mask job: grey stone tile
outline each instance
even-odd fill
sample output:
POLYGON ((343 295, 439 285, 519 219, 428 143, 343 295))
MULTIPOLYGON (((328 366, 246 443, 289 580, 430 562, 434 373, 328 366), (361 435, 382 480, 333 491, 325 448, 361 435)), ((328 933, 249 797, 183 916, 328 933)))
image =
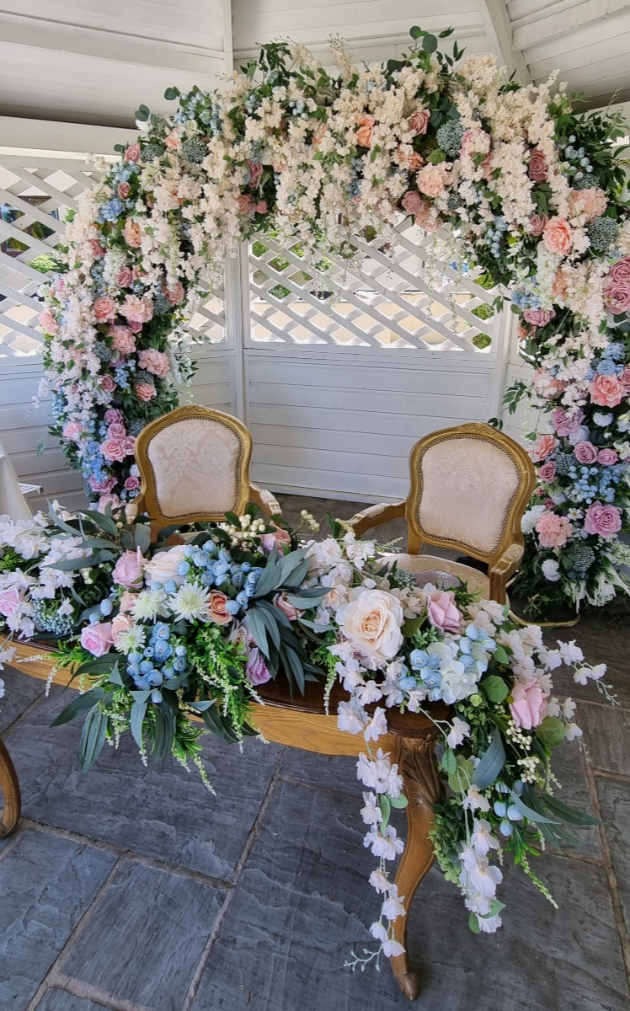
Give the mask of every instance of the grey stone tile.
POLYGON ((179 1011, 224 897, 223 893, 190 878, 152 868, 134 861, 125 861, 118 869, 98 906, 58 968, 61 973, 95 986, 102 992, 160 1011, 179 1011))
POLYGON ((261 804, 282 749, 251 738, 245 741, 243 754, 209 734, 205 739, 205 764, 218 796, 211 795, 204 787, 194 766, 189 773, 170 759, 160 770, 148 771, 142 766, 134 741, 127 734, 118 750, 106 746, 93 769, 84 775, 78 765, 78 748, 82 719, 51 729, 53 718, 72 698, 71 694, 57 689, 49 699, 41 702, 6 738, 21 782, 24 816, 72 831, 223 879, 230 879, 261 804))
MULTIPOLYGON (((233 903, 203 977, 193 1011, 294 1011, 299 1007, 314 1011, 395 1011, 411 1006, 396 986, 386 963, 381 972, 350 973, 342 967, 352 948, 372 947, 365 928, 377 915, 379 902, 365 880, 375 860, 361 845, 362 827, 358 814, 343 799, 284 783, 269 811, 267 822, 256 842, 233 903)), ((561 909, 557 913, 517 868, 508 870, 500 897, 508 903, 503 930, 493 937, 472 935, 467 926, 467 914, 457 890, 434 867, 416 895, 411 917, 409 947, 412 964, 420 968, 423 990, 417 1006, 435 1011, 556 1011, 627 1011, 628 994, 604 871, 588 863, 547 855, 536 862, 535 869, 558 899, 561 909)))
POLYGON ((92 847, 82 845, 41 832, 27 830, 0 863, 0 1007, 9 1011, 24 1011, 35 992, 115 863, 115 856, 92 847))
MULTIPOLYGON (((554 796, 560 801, 581 812, 597 816, 592 806, 584 765, 585 759, 579 741, 563 743, 554 750, 552 756, 552 772, 560 783, 560 787, 554 786, 554 796)), ((581 827, 565 824, 565 829, 575 837, 575 843, 565 843, 564 851, 600 859, 601 853, 598 826, 581 827)))
POLYGON ((582 728, 593 766, 606 771, 630 775, 630 711, 606 705, 597 705, 584 703, 578 705, 578 722, 582 728))
POLYGON ((626 926, 630 931, 630 784, 598 776, 597 787, 615 874, 624 911, 626 926))
POLYGON ((361 797, 362 786, 357 779, 356 772, 357 759, 349 756, 328 756, 293 748, 286 748, 280 760, 280 774, 282 778, 307 785, 315 786, 321 789, 342 791, 352 796, 361 797))
POLYGON ((65 991, 55 989, 51 989, 46 992, 36 1011, 103 1011, 105 1005, 78 997, 65 991))
POLYGON ((45 682, 27 675, 5 664, 4 670, 0 671, 0 677, 5 683, 5 695, 0 701, 0 734, 4 732, 24 711, 34 700, 45 694, 45 682))

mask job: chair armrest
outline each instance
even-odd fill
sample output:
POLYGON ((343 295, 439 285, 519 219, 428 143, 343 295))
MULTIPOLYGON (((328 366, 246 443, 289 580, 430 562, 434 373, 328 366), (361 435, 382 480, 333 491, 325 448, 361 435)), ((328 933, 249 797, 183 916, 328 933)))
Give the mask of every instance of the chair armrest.
POLYGON ((381 503, 370 507, 356 514, 348 521, 357 536, 361 536, 365 531, 397 518, 404 517, 405 512, 406 500, 402 500, 394 503, 381 503))
POLYGON ((513 542, 489 570, 490 588, 490 598, 501 604, 506 603, 506 584, 519 567, 524 553, 524 545, 513 542))
POLYGON ((250 492, 251 498, 269 517, 274 516, 282 516, 282 512, 281 507, 274 495, 266 489, 262 489, 250 482, 250 492))

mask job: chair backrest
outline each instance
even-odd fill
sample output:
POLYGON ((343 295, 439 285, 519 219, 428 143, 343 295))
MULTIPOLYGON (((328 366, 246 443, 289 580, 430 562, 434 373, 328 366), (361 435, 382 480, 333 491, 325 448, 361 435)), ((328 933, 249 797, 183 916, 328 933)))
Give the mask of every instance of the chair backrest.
POLYGON ((457 549, 489 564, 497 560, 511 543, 523 543, 520 522, 535 485, 535 473, 531 460, 523 448, 512 439, 486 424, 472 423, 431 433, 415 445, 410 455, 411 489, 405 512, 409 530, 409 552, 416 553, 424 543, 457 549))
POLYGON ((143 507, 153 519, 164 525, 176 522, 220 521, 229 510, 241 515, 250 498, 249 472, 252 444, 250 433, 238 419, 216 410, 198 405, 186 405, 178 408, 148 424, 137 437, 135 453, 142 480, 141 500, 143 507))

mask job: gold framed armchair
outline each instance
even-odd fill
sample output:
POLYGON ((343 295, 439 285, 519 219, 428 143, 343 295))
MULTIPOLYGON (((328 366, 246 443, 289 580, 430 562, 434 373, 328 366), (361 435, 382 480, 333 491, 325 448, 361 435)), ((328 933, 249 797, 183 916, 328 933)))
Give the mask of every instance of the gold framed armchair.
POLYGON ((226 512, 242 513, 248 502, 253 501, 269 516, 282 514, 280 505, 269 491, 258 488, 250 479, 252 437, 245 425, 237 419, 223 412, 199 405, 188 405, 179 407, 148 424, 136 439, 135 454, 142 481, 140 496, 134 501, 138 512, 147 511, 152 519, 160 525, 222 520, 226 512))
POLYGON ((458 576, 487 598, 505 604, 507 583, 519 567, 524 548, 521 519, 535 486, 535 472, 531 460, 523 448, 508 436, 483 423, 472 423, 431 433, 414 445, 410 457, 411 490, 406 500, 373 506, 355 515, 349 522, 358 536, 391 519, 404 517, 408 525, 407 553, 386 556, 402 568, 412 571, 428 571, 458 576), (487 575, 474 567, 421 552, 426 544, 453 549, 479 560, 487 566, 487 575))

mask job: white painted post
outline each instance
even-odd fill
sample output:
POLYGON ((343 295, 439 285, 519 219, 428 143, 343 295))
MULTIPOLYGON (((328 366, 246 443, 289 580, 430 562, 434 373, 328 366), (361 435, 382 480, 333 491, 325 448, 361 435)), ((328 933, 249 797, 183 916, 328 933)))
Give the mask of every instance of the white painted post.
POLYGON ((225 269, 225 304, 226 334, 228 345, 233 348, 232 368, 233 398, 236 416, 249 425, 248 412, 247 379, 245 348, 250 336, 249 283, 248 242, 241 242, 237 258, 227 258, 225 269))

